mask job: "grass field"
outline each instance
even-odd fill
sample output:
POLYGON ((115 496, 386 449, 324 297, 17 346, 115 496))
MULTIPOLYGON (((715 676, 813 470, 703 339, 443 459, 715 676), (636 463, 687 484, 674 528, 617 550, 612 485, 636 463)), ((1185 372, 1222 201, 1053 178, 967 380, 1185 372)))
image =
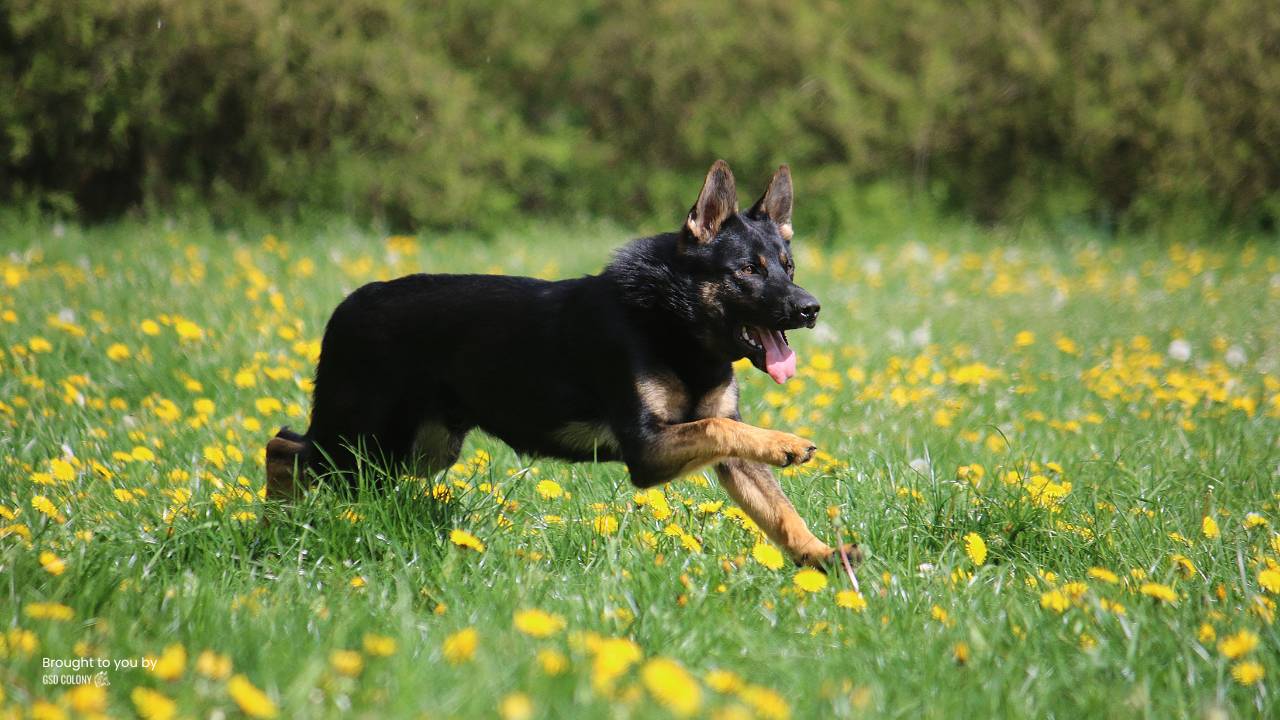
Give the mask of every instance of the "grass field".
POLYGON ((1272 716, 1279 714, 1280 630, 1274 623, 1280 575, 1280 249, 1273 243, 1183 246, 946 230, 819 244, 799 233, 799 280, 824 301, 818 330, 791 334, 803 369, 781 388, 753 369, 740 369, 747 420, 812 437, 823 452, 814 464, 781 473, 788 492, 820 538, 855 537, 868 555, 855 577, 800 571, 785 563, 703 475, 637 494, 620 465, 525 461, 494 440, 473 434, 458 465, 441 478, 402 478, 390 492, 346 499, 322 488, 286 515, 262 507, 262 445, 281 424, 305 428, 310 377, 327 313, 359 283, 416 271, 490 271, 556 277, 595 271, 626 234, 610 228, 534 229, 489 241, 466 237, 388 238, 338 225, 273 233, 154 223, 91 230, 9 221, 0 240, 0 717, 298 717, 821 717, 1272 716))

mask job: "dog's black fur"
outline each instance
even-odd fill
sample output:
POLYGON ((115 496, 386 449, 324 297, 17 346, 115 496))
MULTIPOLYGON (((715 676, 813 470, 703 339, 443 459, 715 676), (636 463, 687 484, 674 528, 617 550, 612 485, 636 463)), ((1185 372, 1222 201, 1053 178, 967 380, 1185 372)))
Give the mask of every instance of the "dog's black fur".
MULTIPOLYGON (((702 192, 681 231, 636 240, 620 249, 602 274, 553 282, 507 276, 422 274, 361 286, 338 306, 326 327, 317 370, 311 424, 305 436, 283 430, 268 448, 268 473, 276 475, 273 496, 290 495, 294 460, 315 474, 355 469, 355 445, 375 456, 429 474, 454 464, 466 434, 478 426, 522 453, 573 460, 621 460, 627 464, 632 481, 641 488, 670 480, 691 465, 664 457, 676 441, 663 433, 680 424, 711 416, 739 419, 731 363, 744 356, 764 370, 764 351, 742 338, 744 326, 786 330, 815 324, 819 302, 795 283, 791 251, 791 179, 784 165, 762 198, 745 213, 738 212, 733 177, 720 160, 709 173, 702 192)), ((815 448, 805 440, 785 446, 773 464, 807 461, 815 448)))

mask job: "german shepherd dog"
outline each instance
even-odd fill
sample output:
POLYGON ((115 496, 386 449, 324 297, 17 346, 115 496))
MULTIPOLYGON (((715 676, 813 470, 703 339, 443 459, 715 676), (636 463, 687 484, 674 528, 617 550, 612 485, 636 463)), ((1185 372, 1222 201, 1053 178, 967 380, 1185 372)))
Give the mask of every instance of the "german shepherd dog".
POLYGON ((816 324, 820 302, 794 282, 791 173, 780 167, 761 198, 744 213, 739 212, 734 177, 725 161, 715 162, 681 230, 632 241, 597 275, 551 282, 531 278, 482 275, 420 274, 364 285, 338 305, 326 327, 316 374, 311 424, 305 436, 283 429, 266 445, 267 494, 272 499, 294 499, 311 478, 329 469, 350 474, 357 466, 356 446, 425 477, 452 466, 470 429, 481 427, 523 454, 578 461, 603 460, 626 462, 632 483, 646 489, 712 464, 721 485, 754 522, 799 564, 823 567, 835 552, 808 530, 769 469, 808 462, 817 448, 794 434, 755 427, 741 420, 732 362, 745 357, 780 384, 796 374, 796 359, 785 332, 816 324))

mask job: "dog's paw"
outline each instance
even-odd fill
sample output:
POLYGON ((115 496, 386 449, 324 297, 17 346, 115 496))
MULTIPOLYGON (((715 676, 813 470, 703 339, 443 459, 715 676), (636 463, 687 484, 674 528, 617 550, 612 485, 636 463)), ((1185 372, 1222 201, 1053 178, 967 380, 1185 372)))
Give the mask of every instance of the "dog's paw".
POLYGON ((826 572, 837 569, 842 565, 841 555, 847 558, 851 566, 858 566, 864 557, 857 544, 845 543, 839 551, 824 545, 820 548, 807 551, 796 556, 795 560, 798 565, 810 567, 826 572))
POLYGON ((805 463, 812 459, 816 451, 816 446, 809 440, 789 433, 775 432, 767 449, 765 461, 772 465, 780 467, 786 467, 805 463))

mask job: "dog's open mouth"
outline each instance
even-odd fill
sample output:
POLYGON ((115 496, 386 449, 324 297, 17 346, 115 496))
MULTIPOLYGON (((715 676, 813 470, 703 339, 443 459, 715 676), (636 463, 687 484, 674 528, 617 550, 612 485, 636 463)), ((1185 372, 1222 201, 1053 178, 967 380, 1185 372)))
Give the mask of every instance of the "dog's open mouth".
POLYGON ((747 356, 757 368, 767 373, 779 384, 784 383, 796 374, 796 355, 789 345, 784 331, 774 330, 756 326, 743 326, 739 333, 739 338, 751 351, 747 356))

